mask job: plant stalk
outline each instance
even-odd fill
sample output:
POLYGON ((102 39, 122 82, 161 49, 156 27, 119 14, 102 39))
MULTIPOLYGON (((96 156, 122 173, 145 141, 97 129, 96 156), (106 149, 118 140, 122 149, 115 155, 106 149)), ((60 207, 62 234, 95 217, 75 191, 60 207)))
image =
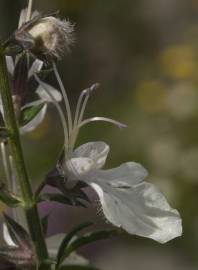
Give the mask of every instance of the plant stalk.
MULTIPOLYGON (((17 122, 15 117, 14 108, 13 106, 11 89, 9 81, 4 50, 0 44, 0 90, 2 101, 4 113, 4 119, 6 127, 9 131, 10 136, 8 139, 8 141, 16 172, 16 180, 20 187, 24 203, 24 209, 30 234, 33 242, 39 263, 41 266, 43 261, 47 260, 48 254, 40 219, 36 203, 34 201, 34 197, 29 179, 26 168, 22 149, 17 122)), ((38 270, 49 270, 50 266, 43 265, 38 270)))
POLYGON ((26 18, 26 22, 30 20, 31 19, 32 11, 33 4, 33 0, 29 0, 28 3, 27 14, 26 18))

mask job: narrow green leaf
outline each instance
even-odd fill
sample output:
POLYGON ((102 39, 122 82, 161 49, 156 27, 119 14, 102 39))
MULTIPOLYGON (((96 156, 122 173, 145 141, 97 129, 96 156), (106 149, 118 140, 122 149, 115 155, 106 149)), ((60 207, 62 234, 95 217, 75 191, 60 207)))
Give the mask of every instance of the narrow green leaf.
POLYGON ((73 198, 75 197, 68 195, 70 194, 54 193, 44 193, 37 197, 37 202, 48 201, 52 201, 68 205, 73 206, 77 206, 86 207, 86 205, 84 205, 82 200, 79 198, 73 198))
POLYGON ((12 208, 15 208, 21 205, 22 203, 22 201, 15 195, 7 190, 4 184, 0 187, 0 201, 2 202, 8 206, 12 208))
POLYGON ((59 270, 98 270, 100 269, 91 266, 87 266, 73 265, 67 265, 63 266, 61 266, 61 267, 57 269, 59 270))
POLYGON ((85 245, 92 243, 96 241, 103 240, 107 238, 111 237, 117 233, 117 231, 113 230, 102 230, 94 232, 93 232, 78 238, 70 243, 68 247, 64 249, 64 252, 60 259, 60 261, 56 260, 58 261, 58 265, 60 265, 72 252, 85 245))
POLYGON ((65 255, 66 255, 66 257, 72 252, 77 249, 85 245, 92 243, 96 241, 103 240, 110 237, 114 236, 117 232, 116 230, 100 230, 98 231, 89 233, 83 236, 78 238, 71 243, 68 248, 65 255))
MULTIPOLYGON (((57 262, 53 259, 51 258, 47 258, 49 259, 44 260, 42 264, 44 266, 55 265, 56 263, 57 262)), ((54 268, 53 267, 53 269, 54 269, 54 268)))
POLYGON ((59 248, 57 255, 57 265, 58 265, 65 259, 61 259, 64 258, 64 254, 70 242, 74 236, 76 236, 77 233, 86 228, 94 224, 91 222, 86 222, 84 223, 83 223, 77 226, 68 233, 63 240, 59 248))
POLYGON ((47 201, 52 201, 60 203, 69 205, 73 205, 72 201, 70 200, 71 199, 62 194, 58 193, 44 193, 46 194, 41 194, 38 198, 38 202, 47 201))
POLYGON ((0 139, 5 139, 3 140, 7 139, 10 135, 10 134, 8 129, 4 127, 0 127, 0 139))
POLYGON ((45 215, 47 216, 44 216, 41 220, 43 231, 43 232, 46 237, 48 227, 48 223, 49 215, 45 215))
POLYGON ((23 126, 30 122, 30 121, 34 119, 34 118, 42 109, 45 104, 44 103, 34 106, 24 108, 21 112, 20 118, 19 122, 20 126, 23 126))

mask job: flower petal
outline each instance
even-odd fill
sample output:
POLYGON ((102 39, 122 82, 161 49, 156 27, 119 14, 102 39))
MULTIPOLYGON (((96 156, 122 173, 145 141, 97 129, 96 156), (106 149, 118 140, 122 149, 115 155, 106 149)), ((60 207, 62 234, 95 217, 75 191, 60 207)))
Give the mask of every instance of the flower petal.
POLYGON ((10 74, 13 75, 14 74, 14 70, 15 66, 14 68, 14 62, 12 57, 10 56, 6 56, 6 62, 7 68, 10 74))
MULTIPOLYGON (((27 8, 25 8, 21 10, 19 21, 18 26, 19 29, 26 21, 27 15, 27 8)), ((39 13, 37 10, 33 11, 32 14, 31 19, 32 19, 40 14, 39 13)))
MULTIPOLYGON (((43 86, 44 84, 45 86, 57 102, 60 102, 62 100, 62 96, 60 92, 50 85, 43 82, 43 86)), ((53 102, 53 101, 47 93, 45 89, 40 85, 39 85, 36 91, 36 92, 40 98, 44 101, 49 102, 53 102)))
POLYGON ((30 69, 29 70, 28 74, 28 78, 31 78, 35 73, 39 73, 41 70, 43 66, 44 62, 38 59, 36 59, 33 63, 30 69))
POLYGON ((47 104, 45 104, 38 114, 29 122, 27 124, 22 127, 20 127, 20 134, 22 135, 29 132, 33 131, 37 126, 41 124, 44 119, 44 118, 46 114, 47 108, 47 104))
POLYGON ((3 224, 3 237, 8 246, 13 247, 18 247, 14 242, 11 237, 9 232, 8 229, 7 225, 4 223, 3 224))
POLYGON ((151 238, 161 243, 164 243, 182 234, 182 229, 180 216, 177 210, 171 208, 163 195, 153 184, 145 182, 143 180, 147 174, 146 170, 139 164, 131 162, 124 164, 117 168, 105 171, 106 170, 97 170, 86 175, 82 175, 81 180, 92 186, 98 195, 100 200, 105 217, 113 224, 124 229, 129 233, 145 237, 151 238))
POLYGON ((104 165, 106 161, 107 156, 109 152, 109 147, 106 143, 102 142, 98 141, 100 142, 90 142, 82 145, 75 150, 73 154, 73 157, 82 157, 91 159, 94 163, 94 168, 97 169, 102 168, 104 165))
POLYGON ((40 105, 45 103, 43 100, 39 99, 28 103, 24 105, 21 109, 22 110, 26 108, 40 105))
POLYGON ((39 15, 40 13, 36 10, 35 9, 32 13, 31 19, 32 19, 39 15))
MULTIPOLYGON (((52 236, 46 239, 49 254, 52 258, 56 258, 56 257, 60 244, 64 238, 65 236, 65 234, 59 234, 52 236)), ((72 253, 63 263, 63 265, 86 265, 89 263, 88 260, 74 252, 72 252, 72 253)))
POLYGON ((2 115, 2 117, 4 117, 4 113, 2 100, 0 96, 0 112, 2 115))
POLYGON ((19 29, 22 25, 23 24, 25 23, 27 14, 27 8, 23 9, 22 9, 20 13, 19 24, 18 22, 18 27, 19 29))
POLYGON ((80 180, 81 176, 88 173, 89 172, 94 169, 94 163, 92 159, 88 158, 73 158, 67 161, 66 162, 64 167, 63 167, 65 175, 67 175, 68 181, 71 180, 80 180))

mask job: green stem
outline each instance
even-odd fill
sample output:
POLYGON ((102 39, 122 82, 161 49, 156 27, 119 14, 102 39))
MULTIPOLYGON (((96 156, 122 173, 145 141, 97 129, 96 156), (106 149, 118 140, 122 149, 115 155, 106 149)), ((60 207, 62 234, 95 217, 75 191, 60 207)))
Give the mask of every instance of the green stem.
MULTIPOLYGON (((13 162, 15 167, 16 173, 16 177, 17 181, 20 186, 22 195, 24 202, 24 209, 27 222, 30 233, 37 255, 39 263, 40 264, 48 258, 48 253, 39 216, 37 206, 34 201, 34 197, 28 176, 26 168, 22 149, 20 139, 18 126, 16 121, 12 99, 11 89, 9 81, 8 76, 5 57, 3 49, 0 44, 0 91, 3 105, 4 113, 4 117, 6 128, 10 131, 9 144, 11 153, 13 158, 13 162)), ((41 266, 39 270, 47 270, 51 268, 48 266, 41 266)))

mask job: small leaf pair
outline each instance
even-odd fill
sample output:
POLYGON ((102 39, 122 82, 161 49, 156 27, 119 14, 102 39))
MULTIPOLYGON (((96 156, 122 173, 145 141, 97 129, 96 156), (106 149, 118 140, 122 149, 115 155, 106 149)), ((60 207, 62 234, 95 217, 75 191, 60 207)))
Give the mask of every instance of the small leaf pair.
POLYGON ((88 266, 80 266, 70 265, 71 268, 68 267, 70 266, 66 266, 69 268, 59 268, 59 267, 68 256, 79 248, 85 245, 92 243, 96 241, 105 239, 115 235, 116 231, 114 230, 102 230, 89 233, 82 236, 77 236, 77 232, 78 233, 84 229, 88 228, 90 226, 94 224, 90 222, 86 222, 79 225, 69 232, 62 241, 57 254, 57 262, 56 269, 58 269, 85 269, 89 270, 96 269, 88 266), (84 267, 85 268, 80 268, 80 267, 84 267))
POLYGON ((87 185, 81 182, 77 183, 73 188, 67 188, 65 179, 61 174, 59 170, 59 168, 55 168, 47 175, 45 180, 44 181, 38 189, 36 193, 37 200, 41 202, 44 201, 53 201, 64 204, 73 206, 77 206, 86 207, 89 202, 90 202, 88 197, 84 191, 83 188, 85 188, 87 185), (54 187, 59 191, 62 193, 45 193, 40 195, 40 193, 45 185, 48 185, 54 187))
POLYGON ((8 129, 4 127, 0 127, 0 140, 5 141, 7 140, 10 135, 9 130, 8 129))
POLYGON ((8 190, 4 184, 1 184, 0 189, 0 201, 7 205, 8 206, 12 208, 14 208, 20 206, 22 203, 21 199, 17 196, 11 192, 9 191, 8 190))
POLYGON ((21 112, 19 122, 20 126, 24 126, 26 125, 36 117, 41 111, 45 105, 45 103, 41 103, 43 104, 34 105, 36 106, 25 107, 21 112))

